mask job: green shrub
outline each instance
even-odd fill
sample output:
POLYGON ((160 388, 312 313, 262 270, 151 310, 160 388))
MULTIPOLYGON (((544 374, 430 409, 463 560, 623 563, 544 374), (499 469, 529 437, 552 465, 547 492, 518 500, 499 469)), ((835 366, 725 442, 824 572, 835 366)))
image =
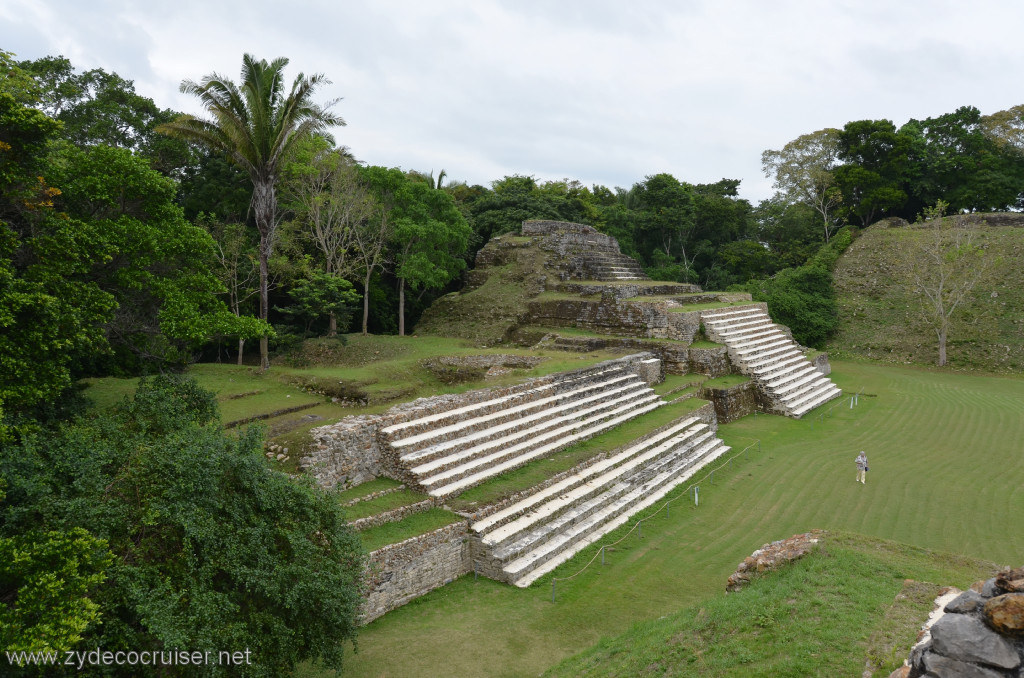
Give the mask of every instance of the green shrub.
MULTIPOLYGON (((105 581, 97 585, 94 577, 101 555, 82 566, 80 586, 72 589, 78 616, 87 621, 94 602, 99 620, 83 630, 80 648, 227 651, 250 651, 254 665, 233 668, 239 675, 277 676, 306 659, 340 668, 344 642, 355 635, 363 557, 358 537, 346 526, 342 510, 332 495, 268 469, 262 461, 262 433, 257 427, 229 437, 219 424, 214 398, 190 380, 162 377, 142 381, 134 398, 93 419, 80 418, 60 429, 26 437, 21 443, 0 448, 0 472, 7 483, 5 502, 0 507, 0 545, 24 535, 78 535, 82 552, 97 546, 89 539, 104 540, 113 560, 102 568, 105 581)), ((19 572, 5 572, 0 587, 32 579, 38 569, 29 562, 19 572)), ((107 667, 125 675, 162 674, 160 666, 107 667)), ((227 667, 189 666, 190 675, 222 675, 227 667)), ((24 638, 30 628, 3 631, 24 638)), ((22 541, 12 546, 25 551, 29 546, 22 541)), ((0 604, 12 612, 6 594, 0 604)))

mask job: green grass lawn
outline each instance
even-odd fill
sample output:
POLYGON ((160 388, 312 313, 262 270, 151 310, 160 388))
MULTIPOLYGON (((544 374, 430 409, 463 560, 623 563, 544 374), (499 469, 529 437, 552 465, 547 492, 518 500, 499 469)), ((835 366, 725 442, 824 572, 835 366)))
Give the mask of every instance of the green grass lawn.
POLYGON ((702 385, 707 388, 712 389, 725 389, 749 382, 750 378, 745 375, 737 375, 731 374, 704 381, 702 385))
POLYGON ((369 552, 390 544, 398 543, 413 537, 465 519, 449 511, 435 507, 423 512, 412 514, 399 521, 392 522, 363 530, 359 532, 364 548, 369 552))
POLYGON ((360 502, 345 508, 345 516, 347 520, 351 521, 381 513, 420 502, 430 498, 426 494, 409 490, 400 490, 382 496, 360 502))
MULTIPOLYGON (((1024 534, 1012 529, 1015 517, 1024 514, 1024 379, 975 376, 834 360, 833 380, 848 392, 864 391, 856 410, 841 400, 829 417, 794 420, 773 416, 748 417, 720 428, 721 437, 737 451, 759 437, 762 452, 749 451, 700 487, 700 508, 683 499, 671 511, 645 523, 642 539, 633 535, 607 554, 607 562, 557 585, 557 602, 551 603, 551 575, 525 590, 468 575, 384 616, 361 630, 358 653, 347 656, 346 676, 534 676, 605 638, 617 636, 635 624, 722 598, 726 578, 743 558, 766 542, 815 528, 847 531, 955 554, 964 554, 1008 565, 1022 565, 1024 534), (854 456, 865 449, 872 465, 866 486, 855 482, 854 456)), ((912 562, 898 570, 901 576, 924 579, 950 577, 942 582, 963 586, 986 573, 964 574, 949 557, 924 571, 912 562)), ((560 578, 571 574, 596 551, 593 546, 553 573, 560 578)), ((891 598, 899 588, 878 594, 891 598)))

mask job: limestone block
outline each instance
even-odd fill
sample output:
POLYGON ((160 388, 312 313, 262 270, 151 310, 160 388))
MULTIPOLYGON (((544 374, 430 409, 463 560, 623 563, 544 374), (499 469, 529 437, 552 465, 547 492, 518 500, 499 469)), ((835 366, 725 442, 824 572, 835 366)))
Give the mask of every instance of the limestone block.
POLYGON ((1019 637, 1024 637, 1024 593, 1010 593, 997 596, 987 601, 984 606, 984 613, 986 620, 993 629, 1002 634, 1019 637))
POLYGON ((981 621, 963 614, 946 614, 934 624, 931 630, 933 641, 933 651, 956 660, 967 662, 976 662, 991 666, 1013 670, 1021 664, 1021 659, 1015 647, 1007 640, 985 626, 981 621))

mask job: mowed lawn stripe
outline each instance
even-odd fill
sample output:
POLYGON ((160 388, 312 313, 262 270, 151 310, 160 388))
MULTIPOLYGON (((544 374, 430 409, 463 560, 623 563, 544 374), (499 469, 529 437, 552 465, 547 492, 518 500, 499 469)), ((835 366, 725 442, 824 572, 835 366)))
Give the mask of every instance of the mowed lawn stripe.
MULTIPOLYGON (((1024 538, 1009 527, 1024 510, 1024 453, 1024 380, 932 372, 927 370, 835 361, 834 380, 850 394, 863 390, 858 407, 851 410, 846 399, 819 409, 804 421, 758 415, 721 427, 721 436, 738 452, 754 438, 762 439, 762 452, 753 450, 716 474, 714 484, 701 480, 700 507, 694 509, 691 495, 674 503, 669 518, 662 515, 645 523, 643 540, 632 534, 607 559, 571 581, 557 583, 557 603, 551 604, 551 576, 524 590, 467 576, 375 621, 361 632, 358 654, 347 656, 346 675, 359 676, 493 676, 535 676, 556 662, 593 644, 599 637, 620 634, 636 621, 657 617, 721 594, 726 579, 741 559, 766 542, 813 528, 847 530, 943 551, 957 552, 1008 564, 1019 564, 1024 538), (867 486, 855 482, 854 457, 861 448, 868 452, 871 465, 867 486), (816 419, 831 407, 831 416, 816 419)), ((597 552, 592 546, 553 574, 566 577, 597 552)))

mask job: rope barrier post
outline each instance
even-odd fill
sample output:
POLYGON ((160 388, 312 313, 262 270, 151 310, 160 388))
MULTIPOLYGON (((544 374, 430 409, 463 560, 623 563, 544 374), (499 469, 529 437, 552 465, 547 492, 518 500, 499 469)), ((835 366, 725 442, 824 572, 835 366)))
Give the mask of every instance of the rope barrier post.
POLYGON ((555 604, 555 592, 556 580, 552 579, 552 593, 551 602, 555 604))
POLYGON ((709 477, 711 485, 712 484, 714 484, 713 478, 714 476, 714 471, 712 471, 709 477))
POLYGON ((699 506, 699 486, 694 486, 694 498, 695 506, 699 506))
POLYGON ((761 451, 761 441, 759 440, 757 442, 758 450, 759 454, 761 451))
POLYGON ((601 559, 602 565, 605 565, 605 553, 606 547, 602 545, 601 552, 601 559))

